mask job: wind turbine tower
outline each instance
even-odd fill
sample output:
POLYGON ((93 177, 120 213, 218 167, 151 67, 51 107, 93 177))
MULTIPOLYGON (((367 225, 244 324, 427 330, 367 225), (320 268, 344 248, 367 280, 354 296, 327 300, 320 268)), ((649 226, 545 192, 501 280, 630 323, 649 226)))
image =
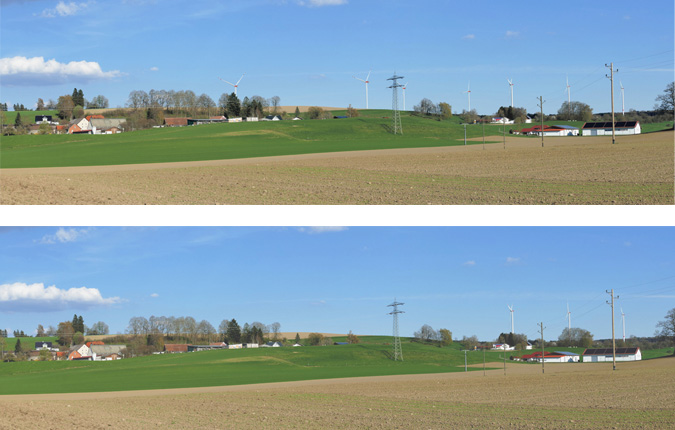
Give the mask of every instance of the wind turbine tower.
POLYGON ((569 84, 568 76, 566 76, 566 88, 568 95, 568 116, 570 120, 571 118, 571 87, 569 84))
POLYGON ((514 331, 514 310, 512 306, 508 306, 509 309, 511 314, 511 332, 513 335, 514 331))
POLYGON ((245 74, 245 72, 236 83, 237 84, 234 84, 219 77, 220 80, 234 87, 234 91, 236 97, 237 94, 237 89, 240 82, 243 78, 245 74))
POLYGON ((511 108, 515 107, 514 106, 513 97, 513 85, 514 85, 511 79, 507 79, 508 83, 509 82, 511 97, 511 108))
POLYGON ((625 313, 624 315, 623 311, 621 307, 621 314, 623 330, 623 335, 624 347, 625 345, 625 313))
POLYGON ((620 80, 620 85, 622 100, 622 116, 625 116, 625 111, 624 94, 624 88, 620 80))
POLYGON ((372 69, 368 74, 365 80, 358 78, 355 76, 352 77, 364 83, 365 83, 366 95, 366 109, 368 109, 368 91, 369 77, 371 73, 372 69))
POLYGON ((406 103, 405 104, 406 97, 406 90, 408 83, 409 82, 405 82, 407 83, 402 86, 403 102, 403 111, 406 111, 406 107, 405 109, 406 103))
POLYGON ((470 81, 468 85, 468 89, 465 93, 469 94, 468 95, 468 99, 469 113, 471 110, 470 96, 471 94, 470 85, 470 81))
POLYGON ((569 309, 569 304, 567 304, 567 310, 568 328, 568 332, 571 332, 571 313, 569 309))

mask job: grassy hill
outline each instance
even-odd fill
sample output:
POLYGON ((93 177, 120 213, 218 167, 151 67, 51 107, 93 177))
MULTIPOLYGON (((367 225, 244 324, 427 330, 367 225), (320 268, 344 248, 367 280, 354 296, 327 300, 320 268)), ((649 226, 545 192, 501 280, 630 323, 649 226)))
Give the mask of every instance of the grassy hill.
MULTIPOLYGON (((86 392, 173 388, 250 384, 257 383, 347 377, 448 372, 463 371, 464 355, 456 344, 450 347, 442 348, 403 341, 404 362, 389 359, 392 349, 391 338, 384 337, 371 339, 359 344, 334 346, 268 348, 235 350, 208 351, 195 353, 155 355, 111 362, 21 362, 0 364, 0 394, 10 394, 86 392)), ((469 362, 482 362, 483 354, 470 354, 469 362)), ((487 353, 495 359, 499 353, 487 353)))

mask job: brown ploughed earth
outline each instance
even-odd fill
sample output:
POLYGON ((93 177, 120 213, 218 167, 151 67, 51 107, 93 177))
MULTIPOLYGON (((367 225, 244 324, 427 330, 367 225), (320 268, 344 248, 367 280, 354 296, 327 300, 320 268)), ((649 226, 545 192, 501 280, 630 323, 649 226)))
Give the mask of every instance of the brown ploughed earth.
POLYGON ((539 139, 508 137, 505 150, 502 143, 447 147, 327 153, 243 159, 133 165, 48 168, 2 169, 0 185, 0 204, 322 204, 674 204, 674 133, 668 131, 634 136, 621 136, 613 146, 610 137, 576 138, 547 138, 543 149, 539 139))
POLYGON ((505 375, 501 363, 491 363, 495 370, 454 373, 354 378, 223 387, 101 393, 0 396, 1 419, 0 429, 33 428, 118 429, 173 428, 237 428, 248 429, 271 428, 375 428, 380 429, 398 428, 445 429, 449 428, 612 429, 672 429, 675 422, 675 356, 647 361, 618 363, 614 372, 611 363, 584 363, 546 364, 543 375, 540 364, 508 363, 505 375))

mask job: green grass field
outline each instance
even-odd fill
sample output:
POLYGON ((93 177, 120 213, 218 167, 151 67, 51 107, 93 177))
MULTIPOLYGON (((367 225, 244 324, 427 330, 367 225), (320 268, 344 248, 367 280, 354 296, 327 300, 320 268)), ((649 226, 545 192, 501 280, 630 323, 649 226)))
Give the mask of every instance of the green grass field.
MULTIPOLYGON (((414 374, 463 371, 464 355, 457 344, 444 348, 407 342, 403 344, 404 361, 393 362, 389 357, 392 349, 390 344, 371 341, 361 344, 319 347, 279 348, 209 351, 195 353, 154 355, 110 362, 92 362, 80 361, 0 363, 0 394, 13 394, 85 392, 132 390, 234 385, 316 379, 405 374, 414 374)), ((482 362, 482 355, 476 355, 468 361, 476 363, 482 362)), ((494 356, 493 360, 497 358, 498 353, 487 353, 494 356)))

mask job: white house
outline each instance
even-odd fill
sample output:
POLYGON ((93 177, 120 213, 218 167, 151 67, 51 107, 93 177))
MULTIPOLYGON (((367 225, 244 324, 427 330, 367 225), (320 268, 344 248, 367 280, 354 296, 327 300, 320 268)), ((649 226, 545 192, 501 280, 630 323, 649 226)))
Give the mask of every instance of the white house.
POLYGON ((109 361, 116 360, 124 358, 122 352, 126 347, 126 345, 95 345, 91 344, 90 348, 93 361, 109 361))
POLYGON ((514 124, 514 120, 510 120, 509 118, 503 117, 495 117, 494 119, 493 117, 491 123, 496 124, 514 124))
MULTIPOLYGON (((597 136, 612 135, 612 122, 597 122, 593 123, 589 122, 584 124, 582 128, 582 136, 597 136)), ((639 121, 623 121, 619 122, 615 122, 615 135, 632 135, 641 134, 641 127, 639 121)))
MULTIPOLYGON (((612 348, 597 348, 595 349, 586 349, 583 354, 583 362, 609 362, 613 361, 613 355, 612 348)), ((631 348, 625 347, 623 348, 616 348, 616 361, 636 361, 641 360, 641 352, 639 347, 633 347, 631 348)))
MULTIPOLYGON (((558 351, 552 352, 545 351, 543 357, 543 363, 558 363, 579 362, 579 355, 571 352, 562 351, 558 351)), ((531 354, 523 355, 522 358, 524 361, 533 362, 542 362, 542 351, 538 351, 531 354)))
POLYGON ((247 343, 242 346, 245 348, 259 348, 259 344, 257 343, 247 343))
POLYGON ((515 346, 511 346, 505 343, 501 344, 493 344, 492 348, 490 349, 494 350, 507 351, 511 351, 515 350, 515 346))

